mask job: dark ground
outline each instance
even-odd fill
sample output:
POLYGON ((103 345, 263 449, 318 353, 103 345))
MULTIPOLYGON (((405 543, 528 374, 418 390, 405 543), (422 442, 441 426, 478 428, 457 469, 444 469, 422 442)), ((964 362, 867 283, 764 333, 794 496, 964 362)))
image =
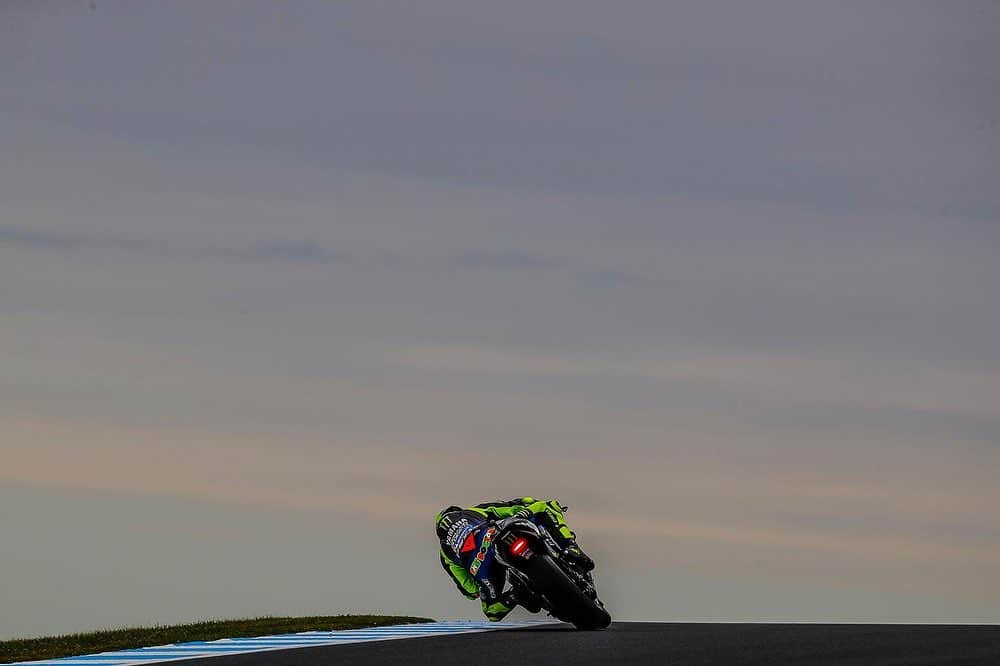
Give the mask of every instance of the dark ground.
POLYGON ((762 624, 616 623, 602 632, 578 632, 565 625, 448 636, 408 639, 198 659, 181 662, 187 666, 268 666, 349 664, 355 666, 382 664, 705 664, 967 664, 1000 665, 1000 626, 762 624))

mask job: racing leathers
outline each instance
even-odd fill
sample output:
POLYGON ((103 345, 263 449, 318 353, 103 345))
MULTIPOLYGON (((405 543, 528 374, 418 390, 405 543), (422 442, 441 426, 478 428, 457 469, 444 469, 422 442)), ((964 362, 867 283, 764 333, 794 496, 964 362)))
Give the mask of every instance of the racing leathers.
POLYGON ((567 525, 564 518, 565 507, 555 500, 536 500, 530 496, 499 502, 489 502, 466 508, 451 505, 436 516, 436 533, 440 542, 440 563, 464 596, 470 599, 480 598, 483 612, 490 621, 500 621, 519 603, 535 613, 540 609, 530 593, 515 584, 511 590, 504 592, 507 581, 507 569, 500 565, 480 567, 491 559, 490 545, 495 529, 491 523, 508 518, 525 518, 548 530, 563 549, 564 556, 586 571, 594 569, 594 562, 576 545, 575 534, 567 525))

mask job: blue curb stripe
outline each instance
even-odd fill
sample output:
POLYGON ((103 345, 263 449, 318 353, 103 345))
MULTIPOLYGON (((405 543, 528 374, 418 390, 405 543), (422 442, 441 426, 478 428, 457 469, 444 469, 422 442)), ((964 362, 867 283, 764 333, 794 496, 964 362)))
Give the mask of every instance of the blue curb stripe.
POLYGON ((202 641, 150 647, 32 662, 22 662, 17 666, 34 665, 71 666, 75 664, 91 666, 122 666, 160 663, 177 660, 255 652, 377 641, 522 628, 556 623, 556 620, 534 620, 528 620, 493 623, 485 621, 452 621, 337 631, 316 631, 282 635, 202 641))

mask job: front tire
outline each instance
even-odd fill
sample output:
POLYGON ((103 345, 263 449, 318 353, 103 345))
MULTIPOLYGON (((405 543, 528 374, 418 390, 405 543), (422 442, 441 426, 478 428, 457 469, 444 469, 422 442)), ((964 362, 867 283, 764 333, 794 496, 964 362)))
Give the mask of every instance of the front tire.
POLYGON ((606 628, 611 622, 610 614, 597 602, 587 596, 547 554, 537 554, 533 557, 521 563, 518 568, 528 576, 535 591, 549 602, 552 614, 560 620, 572 623, 580 630, 593 630, 606 628))

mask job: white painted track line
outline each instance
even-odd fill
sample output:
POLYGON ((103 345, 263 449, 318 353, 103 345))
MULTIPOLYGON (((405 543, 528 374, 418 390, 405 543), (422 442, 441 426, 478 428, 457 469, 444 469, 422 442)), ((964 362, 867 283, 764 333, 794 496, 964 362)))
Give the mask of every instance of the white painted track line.
POLYGON ((491 631, 528 627, 557 623, 551 619, 531 619, 493 623, 486 621, 452 621, 325 632, 317 631, 262 637, 224 639, 207 642, 192 642, 46 660, 18 663, 23 664, 62 666, 80 665, 99 666, 128 666, 142 664, 152 664, 187 659, 318 646, 323 646, 491 631))

